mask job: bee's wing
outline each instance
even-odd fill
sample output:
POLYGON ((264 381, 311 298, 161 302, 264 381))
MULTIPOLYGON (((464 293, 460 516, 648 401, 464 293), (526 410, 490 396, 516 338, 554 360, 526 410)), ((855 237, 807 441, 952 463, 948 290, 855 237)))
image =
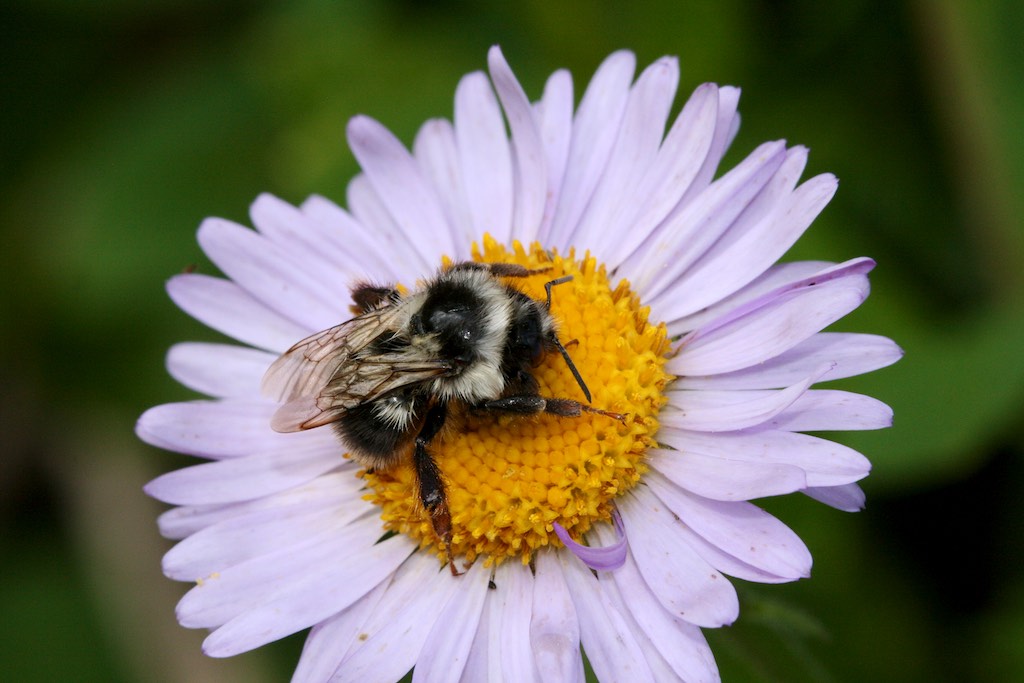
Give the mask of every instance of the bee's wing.
POLYGON ((355 355, 381 334, 390 329, 400 313, 399 307, 385 307, 365 314, 300 341, 274 362, 263 377, 262 388, 265 395, 284 403, 273 416, 271 426, 275 431, 288 432, 310 429, 338 420, 352 407, 374 399, 396 388, 425 381, 450 370, 450 364, 442 360, 423 357, 413 351, 392 352, 361 357, 355 355))

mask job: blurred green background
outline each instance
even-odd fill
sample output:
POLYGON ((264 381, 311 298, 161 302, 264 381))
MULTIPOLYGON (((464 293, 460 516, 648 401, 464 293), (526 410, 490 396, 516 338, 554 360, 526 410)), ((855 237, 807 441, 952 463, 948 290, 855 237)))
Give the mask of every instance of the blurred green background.
POLYGON ((1021 404, 1024 393, 1024 196, 1024 87, 1024 4, 1016 0, 821 3, 814 0, 663 2, 266 2, 7 0, 0 8, 0 179, 0 439, 0 655, 5 681, 286 681, 301 646, 301 635, 225 662, 207 659, 198 650, 204 634, 177 627, 172 606, 188 587, 162 578, 158 561, 168 546, 153 523, 162 508, 139 490, 146 480, 189 460, 142 446, 132 434, 134 419, 148 406, 193 396, 166 376, 162 356, 174 341, 215 337, 175 308, 162 291, 166 278, 190 266, 214 273, 193 239, 200 219, 216 214, 244 222, 249 201, 265 190, 296 203, 315 191, 341 202, 356 165, 344 142, 344 121, 358 112, 379 118, 408 144, 422 120, 451 114, 454 89, 461 74, 484 67, 487 46, 498 42, 530 95, 537 98, 547 73, 568 66, 579 94, 598 63, 615 48, 633 48, 642 66, 664 54, 679 55, 683 93, 707 80, 742 86, 743 125, 725 166, 731 165, 764 139, 783 138, 812 148, 807 176, 829 170, 841 177, 840 192, 791 256, 798 258, 876 257, 873 296, 840 327, 890 335, 908 351, 900 365, 842 384, 890 402, 897 415, 893 430, 841 436, 874 460, 867 511, 848 516, 795 496, 765 503, 804 537, 816 558, 813 580, 785 586, 740 586, 743 611, 735 627, 708 633, 725 681, 1024 681, 1024 523, 1021 404))

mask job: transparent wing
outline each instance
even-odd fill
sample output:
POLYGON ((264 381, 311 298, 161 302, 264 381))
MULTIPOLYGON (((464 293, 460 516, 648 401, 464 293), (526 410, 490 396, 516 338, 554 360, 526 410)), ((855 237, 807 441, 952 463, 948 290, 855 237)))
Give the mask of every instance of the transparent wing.
POLYGON ((393 352, 368 355, 364 353, 370 342, 392 329, 400 313, 400 307, 390 306, 370 312, 300 341, 274 362, 263 377, 262 388, 264 394, 284 404, 273 416, 271 426, 275 431, 288 432, 310 429, 333 422, 342 417, 346 411, 395 389, 425 381, 450 371, 451 363, 439 359, 427 357, 412 347, 393 352))

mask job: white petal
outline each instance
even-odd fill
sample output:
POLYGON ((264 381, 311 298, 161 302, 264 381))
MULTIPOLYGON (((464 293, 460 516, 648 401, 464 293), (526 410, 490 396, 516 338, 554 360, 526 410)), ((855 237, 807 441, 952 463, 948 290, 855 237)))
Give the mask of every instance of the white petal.
POLYGON ((547 169, 547 195, 541 225, 538 231, 537 239, 543 244, 548 244, 550 230, 560 198, 572 134, 573 100, 573 84, 569 71, 559 70, 552 74, 547 80, 542 98, 535 106, 534 114, 540 133, 546 157, 547 169))
POLYGON ((737 618, 739 606, 735 590, 728 580, 699 556, 684 540, 680 531, 682 525, 659 499, 645 487, 640 487, 631 494, 619 499, 619 508, 624 521, 631 551, 641 573, 661 604, 673 615, 698 626, 715 627, 731 623, 737 618))
POLYGON ((546 175, 546 161, 540 137, 540 132, 533 118, 530 102, 499 49, 496 45, 488 52, 488 63, 492 81, 505 112, 511 134, 512 157, 514 173, 514 202, 511 238, 529 243, 536 239, 545 206, 547 182, 546 175))
POLYGON ((426 261, 432 263, 439 262, 441 254, 454 254, 453 230, 447 223, 439 200, 425 180, 412 156, 398 140, 381 124, 367 116, 357 116, 350 120, 347 129, 349 143, 370 184, 399 228, 426 261))
POLYGON ((775 430, 753 430, 746 432, 710 434, 665 428, 658 433, 659 440, 681 451, 684 457, 691 453, 698 453, 731 461, 791 465, 806 472, 808 486, 832 486, 854 482, 866 476, 870 470, 870 463, 863 455, 845 446, 809 435, 775 430))
POLYGON ((569 246, 579 220, 591 199, 598 182, 606 167, 617 134, 628 97, 630 83, 635 69, 635 57, 631 52, 619 51, 608 57, 599 67, 584 94, 573 123, 573 134, 559 203, 548 239, 548 246, 564 250, 569 246))
POLYGON ((746 500, 790 493, 807 488, 807 474, 797 466, 780 463, 732 460, 722 455, 711 455, 691 451, 683 452, 671 450, 653 449, 648 452, 651 465, 678 486, 708 498, 725 501, 746 500))
POLYGON ((666 56, 647 67, 640 75, 630 91, 619 132, 605 170, 580 222, 573 235, 574 242, 587 247, 597 254, 614 253, 620 248, 620 242, 633 227, 622 224, 620 217, 624 212, 632 214, 638 204, 646 203, 647 198, 636 191, 655 160, 678 83, 678 61, 666 56))
POLYGON ((560 558, 567 585, 580 619, 580 632, 584 651, 598 680, 639 682, 655 680, 646 659, 624 616, 614 607, 598 581, 584 564, 569 553, 560 553, 560 558))
POLYGON ((169 296, 184 311, 207 326, 245 343, 280 354, 313 331, 271 310, 234 282, 200 274, 188 273, 175 276, 168 281, 166 286, 169 296))
POLYGON ((453 581, 459 581, 459 589, 441 612, 427 637, 413 673, 413 682, 425 681, 442 683, 448 681, 455 683, 460 680, 481 617, 484 603, 487 596, 490 571, 479 562, 475 564, 461 577, 452 577, 453 581))
MULTIPOLYGON (((604 586, 606 581, 614 581, 622 598, 622 603, 640 629, 647 637, 676 675, 688 683, 713 683, 720 680, 713 655, 699 627, 672 616, 658 601, 642 577, 631 554, 622 568, 599 576, 604 586)), ((595 532, 598 542, 605 544, 614 541, 614 535, 608 525, 596 525, 595 532)))
POLYGON ((168 371, 177 381, 194 390, 215 397, 250 397, 259 395, 261 378, 276 356, 256 349, 225 344, 187 342, 173 345, 168 353, 166 363, 168 371))
POLYGON ((456 90, 454 122, 463 182, 472 220, 474 234, 480 235, 487 231, 500 243, 506 243, 511 235, 513 203, 513 171, 511 153, 500 108, 486 76, 482 72, 467 74, 460 82, 456 90))
POLYGON ((560 562, 555 551, 543 549, 535 557, 535 583, 532 604, 532 618, 530 626, 530 643, 541 679, 547 683, 559 683, 565 681, 583 683, 584 673, 580 650, 580 625, 560 562))
POLYGON ((810 369, 829 362, 834 365, 824 378, 830 380, 859 375, 890 365, 902 357, 902 350, 888 338, 866 334, 823 332, 812 336, 786 352, 755 366, 734 372, 708 376, 681 376, 673 383, 673 387, 690 389, 736 390, 774 388, 786 386, 798 380, 810 369))
POLYGON ((644 478, 648 486, 686 526, 720 549, 747 564, 784 579, 793 580, 809 576, 812 562, 810 553, 800 538, 791 530, 774 517, 754 505, 744 502, 723 502, 706 499, 676 487, 655 472, 644 478))
POLYGON ((428 634, 453 594, 458 599, 461 583, 450 575, 447 568, 441 569, 436 557, 423 553, 415 553, 400 567, 380 603, 372 613, 332 678, 332 683, 364 683, 368 681, 396 681, 402 678, 417 662, 428 634))

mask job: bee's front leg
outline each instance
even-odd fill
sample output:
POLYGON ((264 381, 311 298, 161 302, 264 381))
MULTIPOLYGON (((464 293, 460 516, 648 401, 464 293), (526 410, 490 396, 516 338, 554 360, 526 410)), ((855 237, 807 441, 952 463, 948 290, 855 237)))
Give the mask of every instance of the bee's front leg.
POLYGON ((427 449, 429 443, 443 427, 447 416, 447 404, 437 403, 428 411, 421 429, 415 440, 414 463, 418 482, 420 499, 431 520, 435 533, 444 543, 452 576, 457 576, 461 574, 456 567, 451 552, 451 543, 452 537, 451 520, 444 483, 439 468, 427 449))

